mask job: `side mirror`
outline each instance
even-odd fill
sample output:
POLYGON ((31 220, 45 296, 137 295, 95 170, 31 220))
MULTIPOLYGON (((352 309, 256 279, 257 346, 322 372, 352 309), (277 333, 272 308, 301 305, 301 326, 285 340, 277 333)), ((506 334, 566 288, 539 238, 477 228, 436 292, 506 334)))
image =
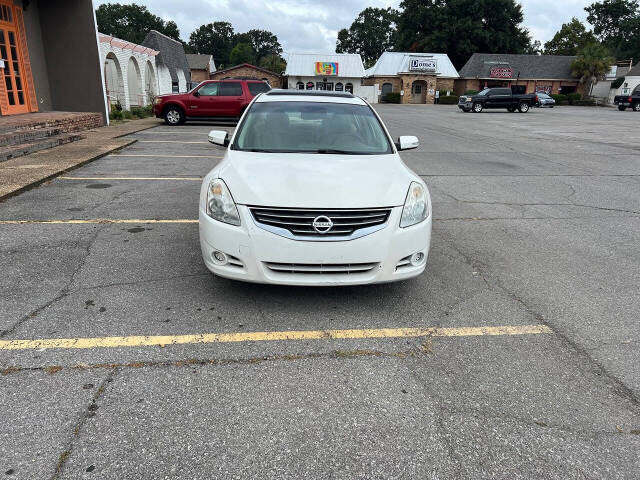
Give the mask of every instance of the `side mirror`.
POLYGON ((208 141, 213 144, 220 145, 226 147, 229 145, 229 136, 228 132, 219 130, 211 130, 208 135, 208 141))
POLYGON ((193 94, 194 97, 199 97, 200 95, 199 91, 195 91, 193 94))
POLYGON ((417 137, 413 136, 400 136, 396 145, 397 150, 400 151, 412 149, 416 149, 419 145, 419 141, 417 137))

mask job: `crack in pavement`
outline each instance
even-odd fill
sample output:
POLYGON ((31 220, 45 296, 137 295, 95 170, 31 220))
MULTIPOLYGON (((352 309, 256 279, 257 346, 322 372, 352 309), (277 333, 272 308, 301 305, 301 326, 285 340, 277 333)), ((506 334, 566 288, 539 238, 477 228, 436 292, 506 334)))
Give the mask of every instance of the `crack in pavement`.
POLYGON ((89 419, 96 415, 95 411, 99 408, 98 401, 103 398, 107 385, 112 382, 119 371, 119 368, 113 368, 108 373, 93 396, 89 405, 81 411, 79 418, 71 432, 71 436, 67 443, 63 452, 59 455, 54 472, 49 480, 59 480, 62 476, 65 467, 71 454, 72 454, 75 441, 79 436, 82 429, 86 424, 89 419))

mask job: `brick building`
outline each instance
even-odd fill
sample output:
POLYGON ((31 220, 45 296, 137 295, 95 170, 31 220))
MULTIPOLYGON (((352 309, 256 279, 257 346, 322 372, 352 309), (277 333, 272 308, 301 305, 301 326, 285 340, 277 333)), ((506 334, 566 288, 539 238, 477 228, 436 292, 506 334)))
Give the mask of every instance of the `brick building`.
POLYGON ((198 83, 210 79, 210 75, 216 71, 215 63, 212 55, 200 54, 186 54, 191 73, 191 79, 192 83, 198 83))
POLYGON ((479 91, 484 88, 499 87, 511 87, 515 93, 528 93, 541 92, 552 94, 582 93, 584 86, 571 72, 571 65, 576 57, 572 56, 537 55, 499 54, 473 54, 460 71, 460 78, 455 85, 455 93, 459 95, 469 90, 479 91))
POLYGON ((210 79, 220 80, 230 78, 243 78, 260 80, 264 80, 273 88, 282 88, 282 77, 275 73, 257 66, 248 63, 244 63, 222 70, 218 70, 210 75, 210 79))
POLYGON ((401 103, 412 103, 417 104, 434 103, 437 91, 452 92, 454 88, 454 82, 458 77, 458 73, 446 54, 418 53, 392 52, 384 52, 373 67, 366 70, 362 85, 375 86, 377 94, 381 99, 388 93, 397 92, 401 94, 401 103))

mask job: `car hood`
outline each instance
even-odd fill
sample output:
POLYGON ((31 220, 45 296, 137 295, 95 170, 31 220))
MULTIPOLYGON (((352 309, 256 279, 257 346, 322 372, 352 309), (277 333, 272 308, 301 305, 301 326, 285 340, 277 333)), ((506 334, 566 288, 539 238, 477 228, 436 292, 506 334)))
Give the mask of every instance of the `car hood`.
POLYGON ((285 154, 228 151, 228 157, 217 174, 224 180, 237 204, 280 207, 323 208, 371 208, 403 205, 411 181, 417 180, 416 175, 408 169, 396 154, 382 155, 285 154))

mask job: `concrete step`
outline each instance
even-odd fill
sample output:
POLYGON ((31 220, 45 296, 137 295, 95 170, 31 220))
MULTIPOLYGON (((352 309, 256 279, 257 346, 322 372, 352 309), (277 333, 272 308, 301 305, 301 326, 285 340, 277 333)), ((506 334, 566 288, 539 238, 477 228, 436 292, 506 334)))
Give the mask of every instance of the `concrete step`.
POLYGON ((73 142, 85 138, 84 136, 76 132, 64 133, 50 136, 43 138, 36 139, 30 142, 27 142, 0 147, 0 162, 27 155, 42 150, 73 142))
POLYGON ((65 124, 52 127, 44 127, 24 130, 22 129, 5 133, 0 133, 0 149, 11 146, 35 142, 67 133, 73 133, 84 130, 81 126, 65 124))

